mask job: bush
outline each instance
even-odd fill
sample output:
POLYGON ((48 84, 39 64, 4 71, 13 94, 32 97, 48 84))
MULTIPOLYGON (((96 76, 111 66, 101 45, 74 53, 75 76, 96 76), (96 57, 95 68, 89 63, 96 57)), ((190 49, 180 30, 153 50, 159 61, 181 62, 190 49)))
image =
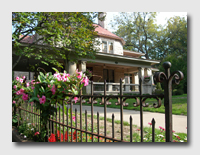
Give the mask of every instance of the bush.
POLYGON ((185 92, 181 89, 175 89, 172 91, 172 95, 183 95, 184 93, 185 92))
POLYGON ((164 94, 164 90, 158 89, 157 89, 152 93, 156 95, 164 94))

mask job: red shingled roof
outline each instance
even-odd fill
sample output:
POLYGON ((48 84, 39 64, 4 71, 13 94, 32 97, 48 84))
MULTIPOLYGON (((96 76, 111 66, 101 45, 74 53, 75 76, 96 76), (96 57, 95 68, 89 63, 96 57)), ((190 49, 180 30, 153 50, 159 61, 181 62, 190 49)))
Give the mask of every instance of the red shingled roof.
MULTIPOLYGON (((120 40, 124 46, 125 42, 122 38, 121 38, 116 35, 105 29, 99 25, 95 24, 92 24, 96 27, 95 30, 96 31, 98 32, 98 36, 101 36, 107 38, 120 40)), ((34 41, 35 37, 35 35, 31 36, 27 36, 20 42, 27 43, 32 43, 34 41)), ((24 35, 20 36, 23 37, 23 36, 24 35)))
POLYGON ((122 38, 121 38, 116 35, 105 29, 99 25, 95 24, 93 24, 96 28, 95 27, 95 31, 97 31, 99 36, 106 37, 107 38, 116 39, 121 41, 124 46, 125 42, 122 38))

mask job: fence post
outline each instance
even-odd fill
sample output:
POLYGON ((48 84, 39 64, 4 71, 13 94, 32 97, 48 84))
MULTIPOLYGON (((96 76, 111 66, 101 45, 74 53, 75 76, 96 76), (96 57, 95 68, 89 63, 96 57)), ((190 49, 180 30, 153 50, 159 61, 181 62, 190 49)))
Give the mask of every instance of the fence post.
POLYGON ((179 83, 183 78, 184 77, 182 72, 181 71, 177 71, 173 72, 170 76, 170 71, 171 63, 169 62, 165 62, 164 61, 163 66, 165 70, 165 73, 161 72, 157 72, 154 76, 154 77, 157 82, 161 82, 164 81, 164 97, 165 115, 165 122, 166 138, 166 142, 172 142, 172 80, 175 76, 175 80, 173 81, 175 84, 179 84, 179 83))
POLYGON ((166 138, 166 142, 171 142, 172 140, 172 82, 173 81, 169 80, 170 75, 170 71, 171 63, 169 62, 165 62, 164 61, 163 66, 165 70, 165 74, 167 79, 165 81, 164 94, 164 98, 165 114, 165 122, 166 138))

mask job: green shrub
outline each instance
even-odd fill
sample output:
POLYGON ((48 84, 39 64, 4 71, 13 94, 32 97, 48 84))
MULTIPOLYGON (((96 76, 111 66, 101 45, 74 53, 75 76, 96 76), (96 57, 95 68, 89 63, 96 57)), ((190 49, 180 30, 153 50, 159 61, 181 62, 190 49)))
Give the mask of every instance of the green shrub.
POLYGON ((157 89, 152 93, 156 95, 164 94, 164 90, 158 89, 157 89))
POLYGON ((183 95, 184 93, 185 92, 181 89, 175 89, 172 91, 172 95, 183 95))

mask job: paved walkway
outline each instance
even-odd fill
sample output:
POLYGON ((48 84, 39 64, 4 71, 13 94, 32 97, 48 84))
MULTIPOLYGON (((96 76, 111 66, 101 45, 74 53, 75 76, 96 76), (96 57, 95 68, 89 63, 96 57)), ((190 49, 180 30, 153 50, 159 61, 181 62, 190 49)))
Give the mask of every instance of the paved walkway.
MULTIPOLYGON (((159 129, 159 125, 160 126, 165 128, 165 114, 160 113, 156 113, 148 112, 143 111, 143 125, 149 127, 148 121, 149 122, 151 122, 152 118, 154 118, 156 123, 154 127, 159 129)), ((177 133, 179 132, 183 133, 187 133, 187 128, 186 130, 187 124, 187 116, 177 115, 173 115, 172 118, 173 127, 172 125, 173 130, 177 133)), ((138 125, 136 126, 140 127, 140 113, 139 111, 131 110, 123 110, 124 116, 124 121, 129 122, 130 116, 132 116, 133 120, 133 124, 138 125)), ((120 109, 111 108, 107 108, 107 118, 112 118, 112 115, 114 112, 115 120, 120 120, 120 109)), ((97 115, 97 112, 99 112, 99 115, 103 117, 104 115, 104 107, 100 107, 94 106, 94 115, 97 115)), ((84 114, 86 109, 87 111, 88 112, 86 113, 91 114, 91 106, 84 106, 82 107, 82 111, 84 114)), ((78 105, 73 105, 73 112, 77 107, 77 112, 81 111, 79 110, 80 106, 78 105)))

